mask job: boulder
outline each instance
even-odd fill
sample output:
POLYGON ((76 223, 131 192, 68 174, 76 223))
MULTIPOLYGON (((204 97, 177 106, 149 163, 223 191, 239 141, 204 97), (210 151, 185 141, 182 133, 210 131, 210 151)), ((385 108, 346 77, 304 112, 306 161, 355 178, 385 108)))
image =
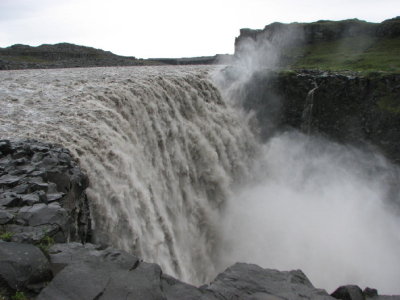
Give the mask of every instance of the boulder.
POLYGON ((42 285, 52 279, 52 275, 49 262, 42 252, 36 247, 32 245, 10 242, 6 242, 0 241, 0 277, 8 286, 10 290, 36 290, 38 285, 42 285))
POLYGON ((43 239, 50 237, 57 241, 62 241, 66 239, 60 232, 60 227, 55 224, 49 224, 34 226, 26 226, 14 224, 9 224, 4 227, 4 231, 12 233, 11 241, 14 242, 34 244, 36 245, 41 243, 43 239))
POLYGON ((162 273, 161 269, 158 265, 149 263, 139 262, 138 258, 125 252, 110 248, 102 250, 100 247, 90 244, 83 245, 78 243, 72 243, 68 244, 58 244, 52 247, 49 252, 52 265, 58 269, 58 273, 54 279, 40 294, 37 299, 57 299, 61 300, 84 299, 106 299, 166 299, 161 288, 161 277, 162 273))
POLYGON ((347 286, 342 286, 336 289, 331 295, 333 297, 337 299, 348 300, 365 300, 365 296, 362 291, 361 288, 355 285, 345 285, 347 286))
POLYGON ((7 223, 13 219, 14 217, 14 215, 7 211, 2 209, 0 209, 0 225, 6 224, 7 223))
POLYGON ((324 290, 314 288, 311 283, 302 271, 298 270, 292 271, 280 271, 269 269, 264 269, 256 265, 241 263, 236 263, 217 276, 215 280, 208 285, 201 288, 211 292, 218 297, 222 299, 241 299, 245 300, 256 299, 267 299, 272 300, 285 299, 292 300, 299 299, 332 300, 333 298, 324 290))

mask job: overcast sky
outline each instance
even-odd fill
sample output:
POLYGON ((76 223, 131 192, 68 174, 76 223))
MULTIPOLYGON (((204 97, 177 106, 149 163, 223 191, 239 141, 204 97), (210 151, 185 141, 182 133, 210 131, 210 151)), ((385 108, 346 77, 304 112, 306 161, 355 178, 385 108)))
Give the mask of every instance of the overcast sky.
POLYGON ((308 22, 323 19, 338 20, 356 18, 373 22, 378 22, 400 15, 400 0, 224 0, 205 0, 199 1, 179 0, 7 0, 0 0, 0 48, 18 43, 36 46, 45 43, 67 42, 104 49, 120 55, 135 56, 139 58, 199 56, 229 53, 233 53, 234 39, 239 33, 239 28, 250 28, 259 29, 272 22, 308 22))

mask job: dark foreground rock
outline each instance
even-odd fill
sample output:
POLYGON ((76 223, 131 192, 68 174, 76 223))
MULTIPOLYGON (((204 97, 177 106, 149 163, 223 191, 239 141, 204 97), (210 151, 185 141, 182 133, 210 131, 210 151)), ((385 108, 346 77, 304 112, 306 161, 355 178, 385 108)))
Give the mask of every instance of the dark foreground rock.
POLYGON ((333 297, 337 299, 346 300, 366 300, 370 299, 379 300, 400 300, 400 296, 388 296, 378 295, 378 291, 375 289, 367 287, 362 292, 361 288, 355 285, 345 285, 347 286, 342 286, 335 290, 331 295, 333 297))
POLYGON ((14 290, 20 290, 30 292, 40 291, 44 286, 52 277, 52 273, 50 269, 50 264, 44 254, 36 247, 34 245, 0 241, 0 279, 3 283, 4 293, 9 295, 14 290))
POLYGON ((51 239, 57 242, 78 241, 85 242, 89 240, 91 232, 89 207, 85 191, 88 184, 87 178, 82 172, 68 150, 59 146, 31 140, 18 141, 0 140, 0 239, 26 243, 39 244, 45 239, 51 239))
POLYGON ((90 244, 71 243, 55 245, 49 251, 50 261, 56 276, 40 294, 37 300, 54 299, 67 300, 82 299, 194 299, 299 299, 332 299, 325 291, 314 288, 305 275, 300 271, 280 272, 280 271, 264 269, 255 265, 240 263, 234 265, 219 275, 212 283, 198 288, 184 283, 167 275, 163 274, 159 266, 141 261, 136 257, 127 253, 110 248, 103 250, 97 246, 90 244))
POLYGON ((185 283, 163 273, 160 267, 156 264, 144 262, 135 256, 126 252, 111 248, 104 248, 91 244, 71 243, 55 244, 48 251, 48 258, 34 245, 9 242, 0 242, 0 299, 11 300, 16 290, 23 292, 27 299, 48 300, 112 300, 118 299, 157 300, 239 300, 298 300, 302 299, 329 300, 339 299, 348 300, 372 299, 379 300, 399 300, 400 296, 379 296, 376 290, 368 288, 363 291, 357 286, 349 286, 341 287, 330 296, 325 290, 315 288, 302 271, 280 271, 262 268, 252 264, 238 263, 228 268, 220 274, 209 284, 197 287, 185 283))
POLYGON ((223 299, 263 299, 267 300, 288 299, 313 299, 328 300, 332 299, 325 290, 315 289, 311 283, 302 271, 298 270, 292 271, 280 271, 268 269, 264 269, 256 265, 240 263, 237 263, 220 274, 216 278, 206 289, 213 292, 213 294, 217 295, 223 299))

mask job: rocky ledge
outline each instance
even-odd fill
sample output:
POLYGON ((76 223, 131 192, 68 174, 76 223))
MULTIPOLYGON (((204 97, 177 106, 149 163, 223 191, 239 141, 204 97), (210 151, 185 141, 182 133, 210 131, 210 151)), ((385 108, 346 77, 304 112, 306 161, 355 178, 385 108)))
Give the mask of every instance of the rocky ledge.
POLYGON ((280 271, 262 268, 252 264, 238 263, 228 268, 214 279, 211 283, 198 287, 184 283, 163 273, 161 269, 157 264, 147 263, 132 255, 122 251, 111 248, 104 249, 93 244, 69 243, 53 245, 48 252, 48 258, 33 245, 8 242, 0 242, 0 274, 3 299, 7 299, 15 290, 24 291, 24 297, 30 297, 39 300, 55 299, 60 300, 93 300, 97 299, 108 300, 122 299, 169 300, 183 299, 188 300, 226 300, 230 299, 255 300, 291 300, 304 299, 327 300, 341 299, 346 300, 363 300, 367 299, 382 300, 399 300, 400 296, 379 296, 375 289, 367 288, 363 291, 357 286, 343 286, 339 288, 330 296, 325 290, 315 288, 301 270, 287 271, 280 271))
POLYGON ((331 295, 325 291, 314 287, 303 272, 299 270, 282 272, 276 270, 264 269, 256 265, 240 263, 233 265, 217 276, 211 283, 198 287, 187 284, 163 273, 160 267, 156 264, 144 262, 134 255, 108 247, 90 244, 91 232, 89 206, 85 191, 88 181, 68 150, 56 145, 30 140, 18 141, 0 140, 0 300, 22 299, 53 300, 145 299, 226 300, 231 299, 256 300, 279 300, 304 299, 327 300, 333 299, 356 300, 372 299, 379 300, 400 300, 400 296, 379 296, 376 290, 368 288, 363 291, 358 286, 342 286, 331 295))
POLYGON ((68 150, 57 145, 53 145, 32 140, 18 141, 0 140, 0 232, 2 239, 16 242, 38 244, 51 240, 58 242, 78 241, 83 242, 89 241, 91 232, 89 207, 85 191, 88 185, 88 179, 81 171, 68 150))

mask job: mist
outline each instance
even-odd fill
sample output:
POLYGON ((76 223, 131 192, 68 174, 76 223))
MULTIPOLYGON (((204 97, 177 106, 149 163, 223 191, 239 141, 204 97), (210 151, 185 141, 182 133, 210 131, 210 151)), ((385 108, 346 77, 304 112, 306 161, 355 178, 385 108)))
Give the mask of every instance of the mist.
MULTIPOLYGON (((400 293, 400 225, 398 184, 400 177, 399 167, 392 164, 380 154, 371 150, 337 143, 318 136, 312 136, 293 130, 271 132, 268 139, 260 144, 259 158, 254 162, 252 174, 245 185, 234 190, 224 212, 221 231, 224 238, 224 256, 221 263, 226 266, 238 261, 258 264, 263 267, 283 270, 302 269, 316 287, 325 289, 329 292, 344 284, 357 284, 363 289, 367 287, 377 288, 380 294, 400 293)), ((255 72, 276 70, 280 65, 282 47, 289 45, 291 40, 299 42, 300 32, 286 31, 274 37, 282 42, 276 44, 272 39, 246 40, 236 49, 241 49, 234 67, 223 70, 224 76, 216 76, 216 81, 225 97, 241 110, 250 123, 256 123, 253 111, 243 111, 243 88, 255 72)))
POLYGON ((399 293, 400 263, 400 229, 399 215, 395 214, 393 205, 390 201, 391 181, 399 175, 396 167, 392 166, 381 156, 314 137, 310 137, 298 132, 291 132, 276 136, 263 145, 262 156, 254 169, 253 178, 254 182, 242 189, 230 200, 224 216, 223 230, 228 253, 226 264, 236 261, 256 263, 264 267, 283 270, 300 269, 304 271, 316 287, 324 288, 331 292, 340 285, 349 284, 356 284, 363 288, 368 286, 376 288, 382 293, 399 293))

